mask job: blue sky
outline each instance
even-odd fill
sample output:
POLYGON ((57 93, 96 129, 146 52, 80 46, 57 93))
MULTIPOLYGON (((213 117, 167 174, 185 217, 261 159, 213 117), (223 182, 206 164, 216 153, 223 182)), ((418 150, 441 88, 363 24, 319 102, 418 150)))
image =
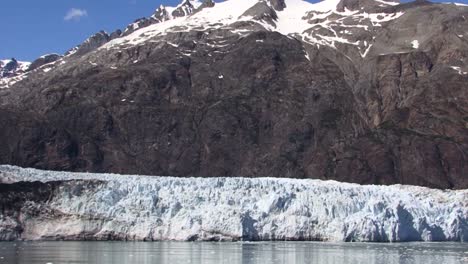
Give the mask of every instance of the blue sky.
POLYGON ((20 60, 30 61, 44 54, 51 53, 62 53, 75 46, 99 30, 113 31, 124 27, 138 18, 151 15, 156 8, 162 3, 169 5, 177 5, 180 0, 166 0, 162 1, 154 0, 0 0, 0 18, 2 22, 0 33, 0 59, 14 57, 20 60), (86 15, 78 19, 65 20, 66 15, 73 8, 86 11, 86 15))
MULTIPOLYGON (((173 6, 177 5, 181 0, 77 0, 2 0, 0 16, 2 23, 0 34, 0 59, 14 57, 20 60, 31 61, 44 54, 51 53, 62 53, 75 46, 99 30, 104 30, 111 32, 118 28, 122 29, 128 24, 138 18, 151 15, 155 8, 162 4, 173 6)), ((468 2, 468 0, 458 0, 457 2, 468 2)))

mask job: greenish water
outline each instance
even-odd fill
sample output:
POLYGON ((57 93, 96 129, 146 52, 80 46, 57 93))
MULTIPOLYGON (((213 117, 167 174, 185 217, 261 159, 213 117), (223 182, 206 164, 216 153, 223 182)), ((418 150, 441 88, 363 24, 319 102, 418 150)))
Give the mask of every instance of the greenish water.
POLYGON ((112 264, 126 263, 189 264, 218 264, 222 263, 231 264, 245 263, 247 264, 286 263, 290 264, 303 263, 332 264, 419 264, 451 264, 468 263, 468 243, 413 243, 391 244, 343 243, 289 242, 229 243, 220 243, 144 242, 0 242, 0 264, 26 263, 30 264, 89 263, 112 264))

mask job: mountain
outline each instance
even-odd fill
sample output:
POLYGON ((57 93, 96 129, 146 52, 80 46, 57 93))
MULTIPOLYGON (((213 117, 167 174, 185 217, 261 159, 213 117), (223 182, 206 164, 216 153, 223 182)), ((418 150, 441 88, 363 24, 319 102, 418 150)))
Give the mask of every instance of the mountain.
POLYGON ((314 4, 299 0, 229 0, 222 2, 183 1, 178 7, 159 7, 152 16, 138 20, 125 29, 112 33, 100 32, 55 61, 18 76, 16 82, 0 88, 0 163, 54 170, 104 172, 150 175, 280 177, 326 179, 367 184, 409 184, 440 188, 468 189, 468 94, 466 89, 468 48, 468 7, 458 4, 445 4, 420 1, 403 4, 380 0, 327 0, 314 4))
POLYGON ((18 61, 14 58, 13 58, 9 60, 5 59, 6 60, 0 60, 0 87, 5 86, 7 85, 6 80, 4 83, 4 80, 9 79, 12 83, 15 79, 15 77, 21 75, 25 73, 29 67, 30 63, 28 62, 18 61))
POLYGON ((17 60, 13 58, 10 60, 0 60, 0 76, 1 78, 12 77, 18 75, 19 75, 24 72, 28 68, 30 63, 26 62, 17 61, 17 60))
POLYGON ((208 241, 248 241, 271 240, 359 242, 451 241, 468 242, 468 209, 467 202, 468 190, 438 190, 412 186, 366 186, 329 181, 267 178, 255 179, 231 177, 222 177, 209 179, 139 176, 41 171, 0 165, 0 187, 2 215, 0 219, 0 240, 81 240, 208 241))

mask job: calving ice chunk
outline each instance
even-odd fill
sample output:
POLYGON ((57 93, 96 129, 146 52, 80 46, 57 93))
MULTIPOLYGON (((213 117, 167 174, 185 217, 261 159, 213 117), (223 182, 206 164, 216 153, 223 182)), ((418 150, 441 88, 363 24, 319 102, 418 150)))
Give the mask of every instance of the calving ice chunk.
POLYGON ((38 191, 27 195, 28 199, 22 203, 15 204, 24 217, 16 218, 14 211, 3 211, 0 223, 0 239, 83 239, 182 240, 285 240, 364 241, 466 241, 468 234, 468 190, 446 191, 410 186, 367 186, 329 181, 262 178, 183 178, 59 172, 45 171, 8 166, 0 166, 0 182, 17 185, 2 193, 13 200, 16 195, 26 195, 15 191, 18 187, 27 190, 32 187, 38 191), (37 198, 35 193, 39 193, 48 199, 37 198))

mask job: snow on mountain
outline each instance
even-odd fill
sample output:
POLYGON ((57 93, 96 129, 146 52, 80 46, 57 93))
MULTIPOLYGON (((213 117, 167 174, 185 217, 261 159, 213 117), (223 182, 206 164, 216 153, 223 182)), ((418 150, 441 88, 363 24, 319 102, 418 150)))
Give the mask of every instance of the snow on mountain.
MULTIPOLYGON (((196 30, 212 30, 222 28, 240 29, 250 31, 255 31, 244 24, 239 25, 238 22, 248 22, 259 25, 265 30, 276 31, 286 35, 297 35, 304 41, 316 45, 324 45, 336 48, 336 43, 357 46, 362 55, 366 54, 371 45, 370 41, 365 43, 352 40, 352 36, 342 30, 338 30, 334 28, 359 29, 368 31, 373 27, 380 27, 385 23, 400 17, 404 12, 388 11, 383 12, 383 7, 391 7, 397 3, 392 2, 371 0, 364 8, 350 11, 340 0, 326 0, 314 4, 300 0, 284 0, 285 8, 276 11, 271 1, 231 0, 223 2, 217 3, 212 7, 206 8, 192 15, 176 17, 172 16, 166 16, 157 23, 138 28, 129 35, 116 39, 101 47, 106 48, 119 48, 131 45, 139 45, 156 37, 164 35, 170 32, 176 32, 196 30), (267 19, 263 11, 272 14, 273 19, 267 19), (253 12, 258 12, 257 16, 249 15, 253 12)), ((166 7, 160 7, 159 12, 163 8, 172 11, 166 7)))
POLYGON ((6 60, 0 60, 0 89, 4 89, 10 87, 16 83, 28 77, 29 73, 37 71, 48 72, 57 65, 62 65, 66 62, 62 60, 63 56, 58 54, 46 54, 41 56, 32 62, 18 61, 16 59, 6 60))
MULTIPOLYGON (((99 47, 108 48, 120 48, 130 45, 139 45, 156 37, 164 35, 170 32, 185 32, 193 30, 208 30, 233 27, 235 33, 239 26, 241 31, 254 31, 254 28, 247 28, 234 24, 238 22, 248 22, 257 24, 265 30, 276 31, 286 35, 295 35, 303 41, 307 43, 319 46, 324 45, 335 48, 339 45, 351 45, 357 48, 364 58, 372 47, 372 39, 356 41, 354 35, 361 35, 365 32, 372 31, 372 27, 381 27, 384 23, 396 19, 405 13, 386 8, 398 5, 400 3, 383 0, 365 0, 361 1, 339 0, 326 0, 315 3, 299 0, 231 0, 220 2, 214 2, 210 0, 182 0, 180 4, 173 7, 161 5, 150 18, 141 18, 130 24, 123 32, 118 30, 110 34, 103 31, 98 32, 76 47, 69 51, 64 55, 83 55, 99 47), (274 14, 273 21, 268 22, 261 13, 259 17, 243 15, 249 10, 260 3, 268 6, 274 14), (285 8, 275 8, 275 2, 281 3, 285 8), (355 8, 358 1, 359 8, 355 8)), ((20 62, 24 66, 18 70, 27 71, 28 63, 20 62)), ((464 4, 454 3, 447 3, 459 6, 465 6, 464 4)), ((3 65, 9 62, 5 59, 3 65)), ((0 76, 1 79, 8 76, 0 76)))
POLYGON ((0 179, 7 197, 15 198, 15 185, 8 189, 9 184, 38 181, 46 184, 35 185, 33 193, 27 193, 25 187, 20 194, 25 203, 15 212, 9 212, 6 204, 0 218, 0 239, 114 239, 147 240, 283 240, 365 241, 468 241, 468 190, 447 191, 410 186, 365 186, 329 181, 263 178, 189 178, 155 177, 43 171, 9 166, 0 166, 0 179))
MULTIPOLYGON (((360 1, 346 0, 326 0, 316 3, 299 0, 229 0, 221 2, 214 2, 210 0, 182 0, 180 4, 173 7, 161 5, 150 17, 137 19, 123 30, 117 30, 111 34, 101 31, 90 37, 81 44, 68 51, 64 56, 81 56, 99 48, 108 49, 119 49, 142 44, 148 41, 155 41, 159 38, 170 33, 194 31, 206 31, 220 29, 226 29, 243 36, 251 32, 261 30, 275 31, 299 39, 308 44, 331 47, 337 50, 341 45, 348 49, 354 49, 362 57, 366 57, 372 48, 375 37, 372 32, 386 23, 401 17, 405 13, 393 7, 400 3, 383 0, 364 0, 360 1)), ((7 81, 0 79, 0 88, 9 87, 20 79, 7 81)), ((18 72, 17 76, 24 72, 18 72)))
POLYGON ((329 0, 321 2, 314 4, 304 1, 300 0, 289 0, 285 9, 281 12, 277 12, 278 16, 278 19, 276 23, 276 30, 286 35, 294 33, 301 33, 312 26, 307 20, 302 18, 308 13, 312 11, 325 13, 336 9, 336 7, 340 0, 329 0))
POLYGON ((0 60, 0 77, 10 77, 15 75, 18 73, 26 71, 31 63, 29 62, 21 61, 17 61, 17 60, 13 58, 9 60, 0 60))
POLYGON ((239 17, 248 9, 253 6, 255 2, 250 0, 231 0, 219 3, 216 3, 214 7, 207 8, 191 16, 179 17, 170 17, 170 19, 140 29, 127 36, 116 39, 103 46, 103 48, 110 48, 115 46, 128 45, 136 45, 146 41, 155 36, 162 34, 167 31, 189 31, 193 29, 197 29, 201 30, 211 28, 218 28, 235 22, 240 20, 239 17))
POLYGON ((457 6, 461 6, 468 7, 468 4, 454 2, 450 2, 447 4, 453 4, 457 6))
POLYGON ((28 67, 32 64, 29 62, 21 61, 17 61, 17 60, 13 58, 9 60, 5 59, 0 61, 0 89, 10 87, 8 86, 12 85, 21 79, 20 75, 21 76, 30 68, 28 67))

